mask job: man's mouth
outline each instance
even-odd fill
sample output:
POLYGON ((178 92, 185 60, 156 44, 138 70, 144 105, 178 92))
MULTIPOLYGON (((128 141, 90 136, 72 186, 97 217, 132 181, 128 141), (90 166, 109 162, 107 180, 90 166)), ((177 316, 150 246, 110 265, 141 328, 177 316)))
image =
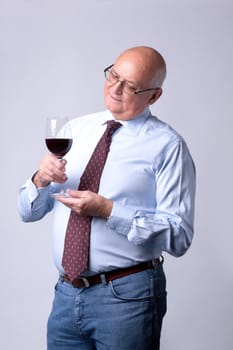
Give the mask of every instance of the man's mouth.
POLYGON ((122 98, 118 96, 111 94, 110 95, 111 100, 113 100, 115 102, 120 102, 121 103, 122 102, 122 98))

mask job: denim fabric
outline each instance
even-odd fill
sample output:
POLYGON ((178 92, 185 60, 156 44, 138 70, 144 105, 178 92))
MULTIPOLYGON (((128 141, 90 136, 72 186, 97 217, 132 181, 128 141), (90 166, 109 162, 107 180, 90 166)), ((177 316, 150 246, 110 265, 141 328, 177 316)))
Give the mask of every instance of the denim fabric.
POLYGON ((59 280, 55 288, 55 295, 52 310, 48 322, 48 350, 67 350, 71 349, 82 350, 159 350, 160 333, 162 324, 162 319, 166 312, 166 282, 162 264, 154 268, 140 272, 106 283, 104 279, 102 283, 88 288, 75 288, 67 282, 59 280))

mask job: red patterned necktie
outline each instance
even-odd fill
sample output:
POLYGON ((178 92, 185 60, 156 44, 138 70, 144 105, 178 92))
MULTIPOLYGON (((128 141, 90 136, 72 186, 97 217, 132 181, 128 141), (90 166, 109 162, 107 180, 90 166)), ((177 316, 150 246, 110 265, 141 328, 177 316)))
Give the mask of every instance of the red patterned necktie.
MULTIPOLYGON (((62 263, 65 272, 71 280, 79 276, 88 266, 89 246, 89 242, 91 219, 93 217, 87 216, 79 216, 75 211, 71 211, 67 227, 65 241, 62 263)), ((81 177, 78 190, 89 190, 96 193, 98 192, 100 180, 110 147, 111 142, 111 138, 116 129, 118 129, 122 124, 113 120, 107 121, 107 127, 103 135, 100 139, 84 171, 81 177)))

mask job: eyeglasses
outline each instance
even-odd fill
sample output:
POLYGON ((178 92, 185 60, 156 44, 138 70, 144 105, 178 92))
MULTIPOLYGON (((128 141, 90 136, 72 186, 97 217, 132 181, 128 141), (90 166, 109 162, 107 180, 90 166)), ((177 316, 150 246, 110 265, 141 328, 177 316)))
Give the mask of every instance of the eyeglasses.
POLYGON ((149 91, 155 90, 159 88, 149 88, 141 90, 137 90, 137 89, 130 81, 126 80, 120 80, 118 75, 115 71, 111 69, 114 65, 113 64, 104 69, 104 74, 107 81, 113 85, 117 83, 118 82, 120 82, 123 93, 124 92, 129 95, 135 95, 145 93, 149 91))

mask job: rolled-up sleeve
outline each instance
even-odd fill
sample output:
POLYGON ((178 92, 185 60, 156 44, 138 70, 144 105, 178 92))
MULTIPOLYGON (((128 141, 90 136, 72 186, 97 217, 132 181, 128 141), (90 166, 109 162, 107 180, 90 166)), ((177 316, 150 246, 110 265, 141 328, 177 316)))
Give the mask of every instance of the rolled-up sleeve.
POLYGON ((21 219, 25 222, 31 222, 39 220, 45 216, 46 214, 52 210, 54 201, 51 195, 50 186, 38 189, 36 187, 30 178, 21 188, 19 192, 18 203, 18 211, 21 219))

